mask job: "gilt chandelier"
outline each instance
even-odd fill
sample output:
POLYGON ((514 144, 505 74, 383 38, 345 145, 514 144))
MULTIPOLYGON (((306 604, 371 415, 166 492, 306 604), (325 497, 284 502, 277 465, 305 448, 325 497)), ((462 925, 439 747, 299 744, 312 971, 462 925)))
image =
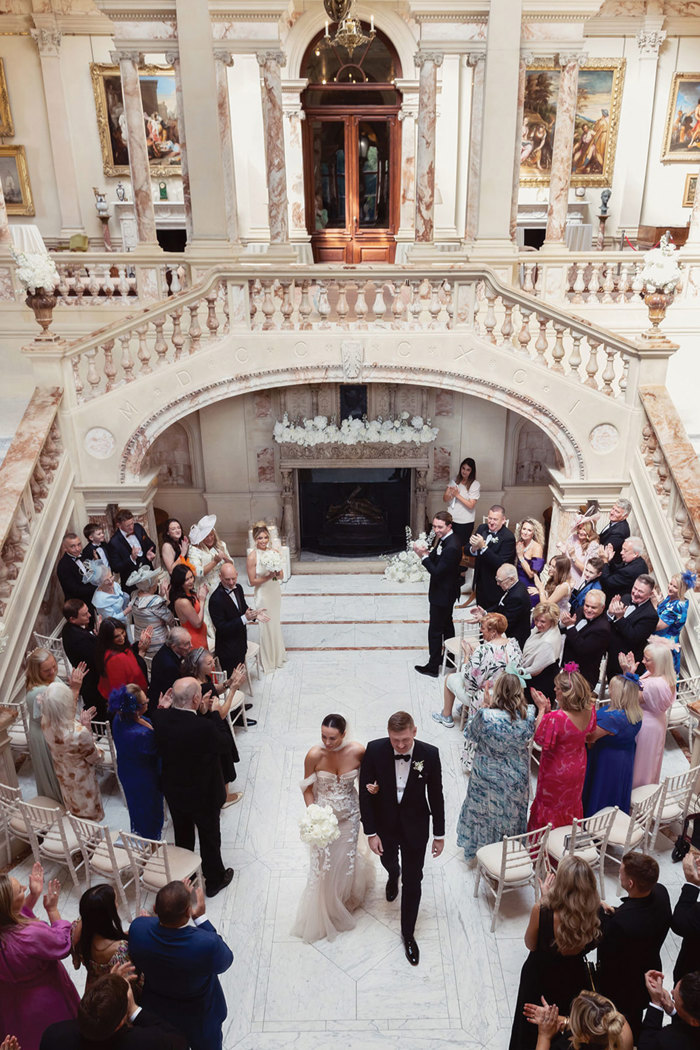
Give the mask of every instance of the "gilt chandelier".
POLYGON ((330 19, 339 25, 332 38, 329 31, 329 22, 326 20, 326 29, 324 41, 326 45, 335 48, 339 46, 344 48, 352 59, 354 51, 360 47, 370 44, 376 35, 374 24, 374 15, 371 16, 371 28, 369 34, 364 33, 360 19, 350 16, 354 0, 324 0, 324 7, 330 19))

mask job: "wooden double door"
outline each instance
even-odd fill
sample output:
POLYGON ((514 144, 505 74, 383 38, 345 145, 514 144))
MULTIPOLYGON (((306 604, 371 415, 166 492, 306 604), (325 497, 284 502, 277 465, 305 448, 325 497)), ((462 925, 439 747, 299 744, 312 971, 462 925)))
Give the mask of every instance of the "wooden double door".
POLYGON ((315 262, 366 263, 394 263, 400 210, 400 125, 397 106, 354 107, 350 110, 334 107, 307 109, 304 130, 306 213, 315 262))

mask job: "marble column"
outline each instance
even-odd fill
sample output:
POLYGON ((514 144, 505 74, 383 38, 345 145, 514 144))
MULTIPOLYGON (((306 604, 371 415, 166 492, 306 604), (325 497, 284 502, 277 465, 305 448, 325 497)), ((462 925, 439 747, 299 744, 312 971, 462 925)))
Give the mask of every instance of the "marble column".
POLYGON ((414 57, 415 64, 419 69, 419 99, 417 131, 416 180, 415 237, 417 243, 431 243, 434 237, 435 159, 437 81, 437 68, 443 63, 443 54, 438 52, 420 51, 414 57))
POLYGON ((149 161, 138 69, 142 57, 138 51, 120 50, 112 53, 112 61, 119 62, 126 124, 130 173, 139 246, 144 245, 151 247, 157 247, 156 229, 149 161))
POLYGON ((513 243, 518 243, 516 238, 520 180, 520 164, 521 144, 523 136, 522 132, 524 116, 524 102, 527 66, 533 61, 533 54, 523 53, 520 58, 520 65, 518 86, 516 134, 513 174, 513 188, 511 205, 510 236, 513 243))
MULTIPOLYGON (((667 34, 661 27, 663 16, 658 16, 654 29, 648 26, 638 32, 636 38, 638 50, 636 81, 633 86, 634 110, 633 125, 624 144, 626 159, 626 173, 619 213, 618 226, 638 227, 641 221, 650 145, 651 128, 657 79, 659 50, 667 34)), ((631 72, 628 67, 627 76, 629 80, 631 72)))
POLYGON ((0 249, 7 247, 11 244, 11 239, 10 230, 7 212, 2 185, 2 181, 0 179, 0 249))
POLYGON ((239 244, 240 242, 233 140, 231 123, 228 78, 227 70, 234 65, 233 55, 225 49, 215 49, 214 52, 217 92, 217 106, 222 147, 222 161, 224 180, 228 238, 232 243, 239 244))
POLYGON ((76 172, 76 167, 71 141, 67 107, 61 71, 60 50, 62 35, 57 28, 45 26, 30 31, 38 47, 42 74, 43 88, 49 128, 49 140, 57 189, 61 226, 61 237, 69 239, 73 234, 85 234, 85 225, 81 211, 76 172))
POLYGON ((571 174, 571 164, 574 136, 577 99, 579 66, 585 63, 586 55, 578 52, 561 52, 557 58, 562 69, 557 100, 557 109, 550 180, 548 212, 545 245, 564 245, 571 174))
POLYGON ((397 237, 397 262, 402 261, 400 254, 401 245, 413 242, 415 238, 415 187, 416 165, 416 127, 418 112, 418 84, 417 80, 397 79, 395 86, 402 94, 402 105, 398 115, 401 126, 400 222, 397 237))
POLYGON ((286 64, 286 57, 282 51, 266 51, 256 53, 261 72, 262 103, 268 190, 268 210, 271 244, 287 244, 289 237, 287 182, 284 140, 281 70, 286 64))
POLYGON ((182 86, 179 51, 170 51, 165 54, 166 61, 174 70, 176 103, 178 122, 178 133, 181 155, 181 172, 185 213, 186 236, 188 244, 192 241, 193 235, 191 194, 189 170, 189 163, 182 86))
POLYGON ((472 68, 472 83, 469 152, 465 236, 466 241, 474 241, 476 237, 478 220, 482 141, 483 136, 485 52, 469 52, 466 57, 468 65, 472 68))

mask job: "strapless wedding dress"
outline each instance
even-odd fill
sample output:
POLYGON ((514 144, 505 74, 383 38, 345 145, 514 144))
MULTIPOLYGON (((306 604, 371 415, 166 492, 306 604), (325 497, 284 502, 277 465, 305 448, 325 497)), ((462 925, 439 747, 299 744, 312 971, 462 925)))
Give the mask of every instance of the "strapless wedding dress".
POLYGON ((330 805, 338 819, 340 837, 323 849, 312 846, 309 879, 299 906, 292 933, 310 944, 325 937, 332 941, 339 932, 354 928, 355 922, 352 912, 361 905, 375 878, 375 871, 364 834, 360 830, 359 801, 356 784, 359 773, 358 768, 337 776, 329 771, 319 771, 300 783, 302 790, 313 784, 315 801, 320 805, 330 805))

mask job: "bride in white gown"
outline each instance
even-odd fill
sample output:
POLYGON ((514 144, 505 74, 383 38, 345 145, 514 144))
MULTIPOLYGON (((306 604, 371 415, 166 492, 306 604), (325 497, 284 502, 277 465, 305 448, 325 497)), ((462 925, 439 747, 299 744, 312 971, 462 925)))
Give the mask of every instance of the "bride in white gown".
POLYGON ((323 849, 312 846, 309 877, 291 933, 310 944, 325 937, 332 941, 339 932, 354 928, 355 922, 352 912, 361 904, 374 881, 375 873, 364 836, 359 848, 360 822, 359 801, 356 784, 365 747, 356 741, 345 741, 346 721, 341 715, 333 714, 324 717, 321 730, 322 744, 312 747, 305 757, 305 778, 300 784, 307 807, 313 803, 331 806, 338 820, 340 837, 323 849))

